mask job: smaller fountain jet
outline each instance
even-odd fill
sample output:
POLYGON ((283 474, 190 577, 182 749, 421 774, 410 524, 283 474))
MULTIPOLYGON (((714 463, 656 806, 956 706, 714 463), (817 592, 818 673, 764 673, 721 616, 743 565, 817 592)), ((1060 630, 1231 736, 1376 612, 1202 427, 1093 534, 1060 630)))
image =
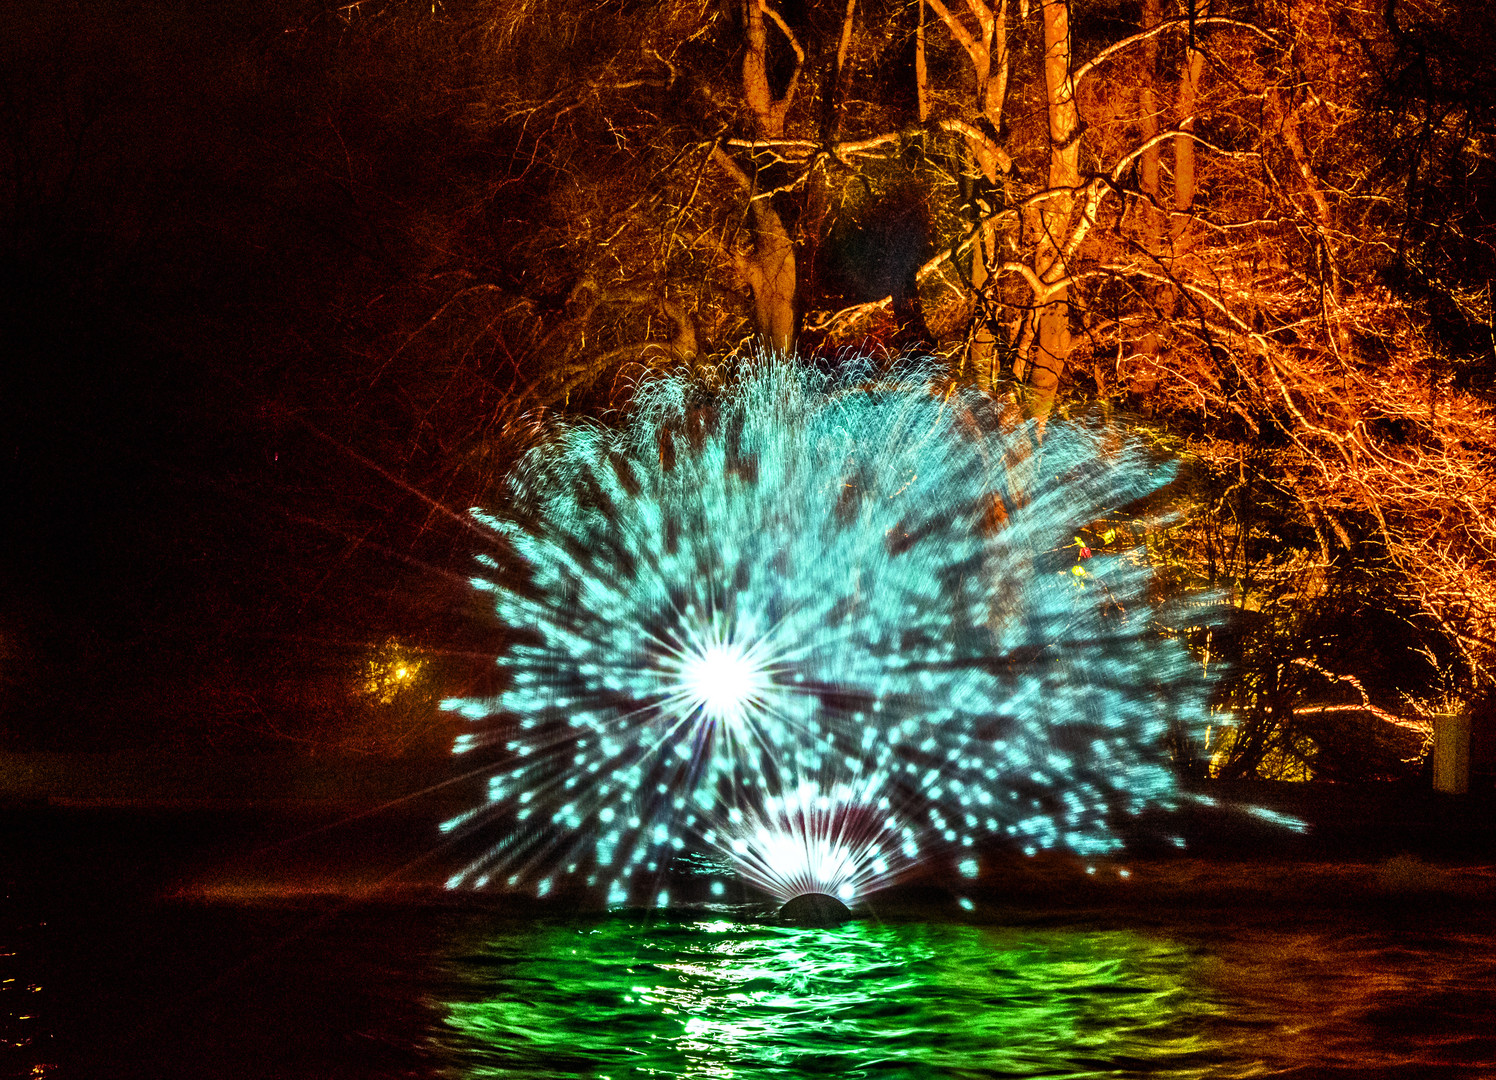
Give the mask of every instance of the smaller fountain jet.
POLYGON ((894 880, 919 857, 917 831, 897 819, 884 789, 888 778, 876 767, 854 781, 825 784, 804 781, 791 785, 785 794, 765 796, 759 806, 746 811, 732 807, 724 838, 718 841, 719 850, 741 876, 781 903, 780 918, 789 923, 830 924, 850 918, 850 905, 894 880))

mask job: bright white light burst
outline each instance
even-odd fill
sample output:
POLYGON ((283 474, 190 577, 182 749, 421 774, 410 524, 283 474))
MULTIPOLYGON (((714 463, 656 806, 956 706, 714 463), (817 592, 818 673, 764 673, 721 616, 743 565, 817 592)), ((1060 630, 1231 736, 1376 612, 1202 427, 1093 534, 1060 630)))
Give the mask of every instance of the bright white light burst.
POLYGON ((766 699, 774 690, 772 677, 766 666, 768 650, 760 643, 746 646, 715 632, 704 640, 693 640, 678 658, 678 686, 667 694, 666 705, 688 715, 697 710, 708 720, 741 727, 748 719, 766 709, 766 699))

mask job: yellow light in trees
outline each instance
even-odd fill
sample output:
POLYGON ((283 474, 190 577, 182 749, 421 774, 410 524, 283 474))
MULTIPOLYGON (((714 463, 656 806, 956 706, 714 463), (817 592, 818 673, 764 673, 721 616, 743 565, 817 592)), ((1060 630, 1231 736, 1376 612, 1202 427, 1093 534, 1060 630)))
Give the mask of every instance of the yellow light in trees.
POLYGON ((384 705, 394 704, 399 698, 419 685, 426 667, 426 661, 419 656, 419 652, 392 637, 373 649, 365 662, 359 691, 362 696, 384 705))

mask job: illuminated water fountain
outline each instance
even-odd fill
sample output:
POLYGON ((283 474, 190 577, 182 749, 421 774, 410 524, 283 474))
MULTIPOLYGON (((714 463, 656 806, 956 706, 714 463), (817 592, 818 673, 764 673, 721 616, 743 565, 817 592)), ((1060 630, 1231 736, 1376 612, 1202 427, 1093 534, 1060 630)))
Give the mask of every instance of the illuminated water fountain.
POLYGON ((497 541, 474 585, 490 593, 499 619, 523 636, 500 660, 509 682, 497 699, 445 701, 473 724, 456 749, 496 754, 487 800, 442 827, 482 839, 482 850, 448 884, 593 893, 611 906, 668 905, 667 865, 689 853, 706 854, 810 921, 833 921, 858 900, 919 868, 973 878, 991 845, 1101 855, 1120 847, 1115 822, 1176 798, 1165 741, 1204 717, 1204 685, 1184 646, 1161 633, 1133 523, 1117 515, 1170 477, 1139 447, 1101 426, 1051 420, 1041 445, 1025 425, 1005 430, 980 394, 942 383, 928 366, 890 374, 859 367, 835 376, 789 362, 764 360, 715 393, 674 375, 645 382, 620 427, 581 423, 557 427, 510 479, 508 506, 473 513, 497 541))

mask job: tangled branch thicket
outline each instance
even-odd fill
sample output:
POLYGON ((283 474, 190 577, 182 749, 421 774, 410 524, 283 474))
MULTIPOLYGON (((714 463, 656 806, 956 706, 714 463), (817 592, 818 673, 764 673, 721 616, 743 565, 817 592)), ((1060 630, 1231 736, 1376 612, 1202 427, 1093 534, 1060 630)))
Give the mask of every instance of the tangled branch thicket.
MULTIPOLYGON (((1250 772, 1289 758, 1322 775, 1391 774, 1417 758, 1433 711, 1490 696, 1496 659, 1496 435, 1491 139, 1496 136, 1490 32, 1445 0, 1378 5, 1143 0, 1140 13, 1073 0, 794 4, 530 1, 338 8, 342 48, 426 58, 405 85, 412 101, 443 117, 445 191, 405 222, 413 269, 386 299, 391 316, 365 344, 372 361, 418 386, 432 371, 462 369, 483 385, 518 387, 527 408, 615 406, 650 367, 728 368, 766 341, 833 358, 843 348, 925 351, 1030 415, 1103 406, 1151 430, 1193 465, 1180 524, 1157 544, 1162 567, 1191 583, 1211 582, 1241 611, 1242 634, 1203 662, 1232 661, 1220 700, 1231 735, 1216 746, 1218 771, 1250 772), (1353 640, 1371 619, 1389 650, 1373 656, 1353 640), (1387 746, 1358 760, 1328 745, 1387 746)), ((511 403, 468 446, 491 444, 518 415, 511 403)))

